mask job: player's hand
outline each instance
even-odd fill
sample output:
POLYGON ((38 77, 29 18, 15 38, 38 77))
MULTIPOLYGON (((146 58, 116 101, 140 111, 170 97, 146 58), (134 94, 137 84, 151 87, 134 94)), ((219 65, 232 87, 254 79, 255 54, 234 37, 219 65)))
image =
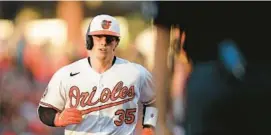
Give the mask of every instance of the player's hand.
POLYGON ((82 120, 82 115, 81 111, 80 111, 75 108, 68 108, 66 109, 62 112, 61 113, 57 113, 55 119, 54 124, 55 122, 55 126, 60 127, 64 127, 71 124, 79 124, 82 120))
POLYGON ((143 128, 142 133, 141 135, 155 135, 155 132, 153 128, 143 128))

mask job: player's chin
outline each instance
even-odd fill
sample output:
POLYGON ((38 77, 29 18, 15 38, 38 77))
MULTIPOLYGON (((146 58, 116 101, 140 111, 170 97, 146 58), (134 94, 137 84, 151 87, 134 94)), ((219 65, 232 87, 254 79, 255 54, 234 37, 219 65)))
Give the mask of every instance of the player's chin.
POLYGON ((97 54, 96 58, 97 56, 97 58, 102 60, 107 58, 107 54, 105 53, 100 53, 98 54, 97 54))

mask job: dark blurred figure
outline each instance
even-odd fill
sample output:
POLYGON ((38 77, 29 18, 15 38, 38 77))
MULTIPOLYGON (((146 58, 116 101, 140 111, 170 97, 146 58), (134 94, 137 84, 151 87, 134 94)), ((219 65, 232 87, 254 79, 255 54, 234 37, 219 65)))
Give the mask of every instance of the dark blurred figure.
MULTIPOLYGON (((271 3, 263 2, 168 2, 157 2, 158 12, 155 20, 155 24, 162 28, 166 29, 169 35, 170 25, 177 24, 186 31, 186 40, 184 48, 193 62, 193 69, 187 81, 185 92, 185 119, 179 124, 185 127, 185 135, 237 135, 244 134, 248 135, 263 134, 271 134, 269 127, 269 122, 271 119, 271 110, 269 104, 271 100, 271 84, 269 80, 271 73, 270 69, 271 65, 270 54, 269 49, 270 39, 268 34, 271 29, 271 22, 268 18, 270 10, 271 3), (239 49, 237 52, 241 52, 246 61, 241 69, 237 63, 233 64, 228 68, 228 62, 220 59, 219 51, 220 43, 228 39, 234 41, 239 49), (243 75, 239 76, 240 74, 234 71, 242 71, 243 75)), ((239 58, 233 57, 235 53, 230 53, 227 58, 231 61, 239 58)))

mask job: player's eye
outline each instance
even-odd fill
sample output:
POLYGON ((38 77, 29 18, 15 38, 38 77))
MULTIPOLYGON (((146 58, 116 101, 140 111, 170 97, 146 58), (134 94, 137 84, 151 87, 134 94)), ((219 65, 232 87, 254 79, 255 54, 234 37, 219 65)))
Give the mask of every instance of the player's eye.
POLYGON ((117 40, 118 39, 114 36, 106 36, 106 43, 109 44, 112 42, 117 40))

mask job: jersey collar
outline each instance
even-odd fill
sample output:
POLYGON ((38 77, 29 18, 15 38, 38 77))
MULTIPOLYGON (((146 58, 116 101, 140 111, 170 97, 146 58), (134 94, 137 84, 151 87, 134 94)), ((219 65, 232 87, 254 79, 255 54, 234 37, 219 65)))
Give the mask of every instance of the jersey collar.
MULTIPOLYGON (((116 60, 116 56, 114 56, 112 63, 112 67, 114 65, 116 60)), ((90 57, 88 57, 88 62, 90 66, 91 67, 92 67, 90 59, 90 57)))

